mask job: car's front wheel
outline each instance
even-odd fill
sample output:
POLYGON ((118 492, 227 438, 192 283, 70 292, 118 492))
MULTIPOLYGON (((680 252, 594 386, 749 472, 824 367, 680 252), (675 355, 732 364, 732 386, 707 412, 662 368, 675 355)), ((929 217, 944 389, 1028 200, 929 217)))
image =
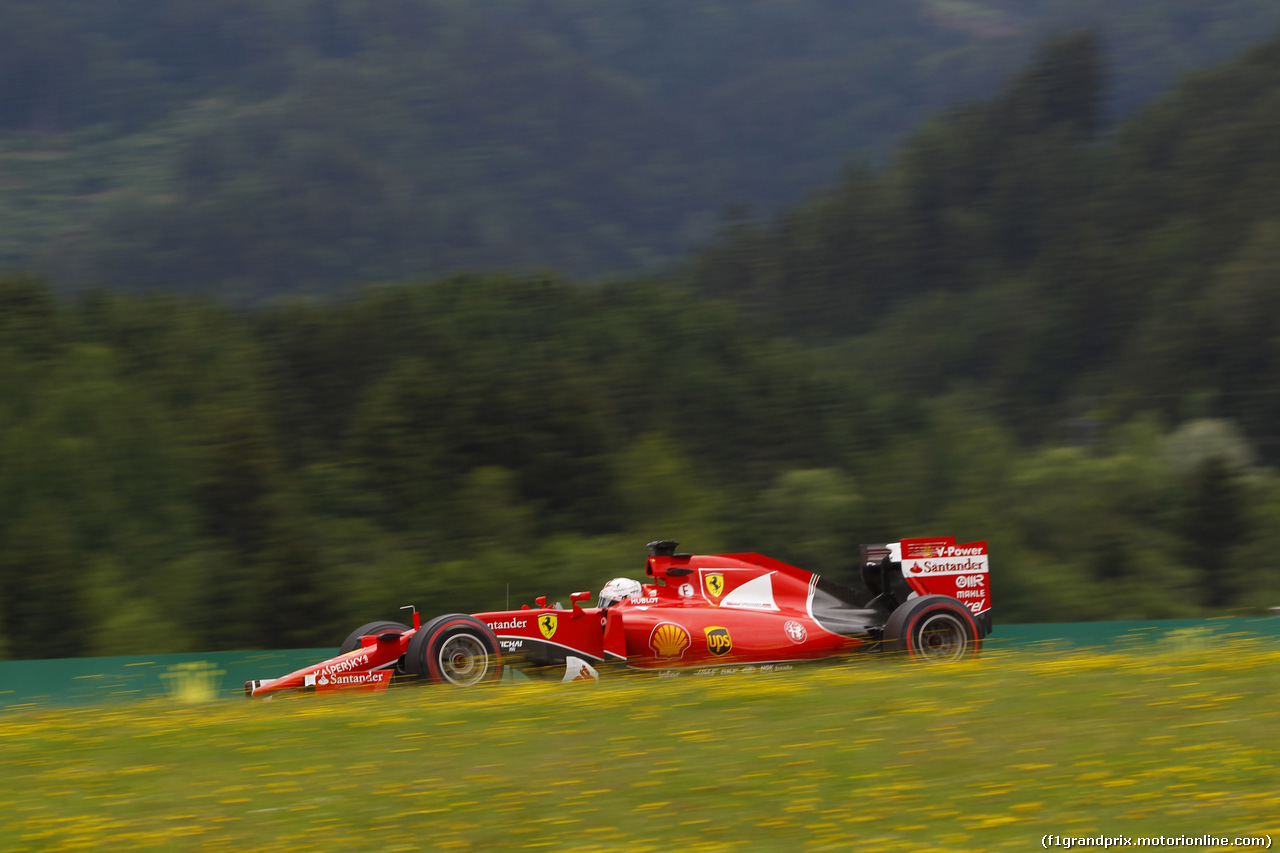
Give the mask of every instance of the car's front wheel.
POLYGON ((344 654, 359 649, 361 645, 361 638, 368 635, 374 635, 392 631, 403 633, 410 629, 406 625, 392 621, 379 621, 366 624, 354 630, 339 647, 339 654, 344 654))
POLYGON ((883 649, 892 652, 903 652, 913 659, 931 662, 949 662, 977 657, 980 647, 980 633, 974 616, 966 606, 955 599, 942 595, 927 595, 905 602, 892 613, 884 628, 883 649))
POLYGON ((452 614, 435 618, 422 626, 411 639, 405 657, 405 668, 410 674, 434 683, 470 686, 500 680, 503 666, 498 641, 492 631, 480 620, 466 614, 452 614))

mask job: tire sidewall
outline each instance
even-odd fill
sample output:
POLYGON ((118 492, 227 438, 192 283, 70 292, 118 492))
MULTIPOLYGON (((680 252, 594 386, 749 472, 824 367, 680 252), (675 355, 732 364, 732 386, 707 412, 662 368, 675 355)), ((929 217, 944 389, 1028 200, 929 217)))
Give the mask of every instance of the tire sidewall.
POLYGON ((929 660, 920 650, 918 633, 930 617, 945 614, 954 616, 964 631, 966 647, 952 659, 956 661, 972 659, 978 655, 980 648, 980 633, 976 620, 968 607, 952 598, 942 595, 929 595, 908 601, 895 610, 886 624, 884 632, 883 646, 886 651, 905 653, 914 660, 929 660))
POLYGON ((411 639, 406 654, 405 668, 408 672, 426 681, 457 686, 467 686, 500 680, 503 669, 500 647, 495 635, 482 621, 466 614, 450 614, 434 618, 422 626, 411 639), (488 657, 486 670, 478 680, 468 685, 459 685, 449 680, 441 669, 439 661, 440 652, 446 642, 453 637, 466 634, 474 637, 483 647, 488 657))

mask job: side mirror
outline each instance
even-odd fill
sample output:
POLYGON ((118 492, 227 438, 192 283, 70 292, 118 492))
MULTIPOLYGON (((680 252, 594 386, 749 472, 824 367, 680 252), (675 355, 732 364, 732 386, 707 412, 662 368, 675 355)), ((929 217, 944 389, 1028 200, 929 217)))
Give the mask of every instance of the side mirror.
POLYGON ((540 608, 546 608, 547 601, 547 597, 545 595, 535 598, 535 604, 540 608))
POLYGON ((583 610, 579 603, 589 599, 592 595, 591 591, 582 591, 580 592, 571 593, 570 597, 572 608, 574 618, 582 614, 583 610))

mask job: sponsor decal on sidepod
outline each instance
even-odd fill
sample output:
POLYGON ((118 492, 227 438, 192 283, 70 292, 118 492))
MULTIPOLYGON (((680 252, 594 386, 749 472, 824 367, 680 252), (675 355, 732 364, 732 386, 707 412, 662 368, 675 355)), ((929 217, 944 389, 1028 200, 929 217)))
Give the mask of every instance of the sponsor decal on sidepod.
POLYGON ((691 642, 690 634, 682 627, 672 622, 663 622, 656 625, 651 634, 649 644, 651 649, 658 658, 667 659, 680 659, 691 642))
POLYGON ((732 640, 729 632, 725 627, 713 626, 705 629, 706 640, 708 649, 713 655, 722 656, 728 653, 732 648, 732 640))

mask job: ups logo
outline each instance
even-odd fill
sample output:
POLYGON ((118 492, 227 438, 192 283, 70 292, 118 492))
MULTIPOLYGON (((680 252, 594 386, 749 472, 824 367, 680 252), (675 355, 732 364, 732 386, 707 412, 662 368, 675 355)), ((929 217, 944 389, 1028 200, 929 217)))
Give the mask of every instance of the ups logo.
POLYGON ((545 638, 549 640, 555 635, 558 625, 558 615, 548 613, 539 617, 538 624, 540 631, 545 638))
POLYGON ((725 627, 712 627, 705 628, 706 640, 708 649, 713 655, 722 656, 728 653, 732 648, 732 640, 729 632, 725 627))

